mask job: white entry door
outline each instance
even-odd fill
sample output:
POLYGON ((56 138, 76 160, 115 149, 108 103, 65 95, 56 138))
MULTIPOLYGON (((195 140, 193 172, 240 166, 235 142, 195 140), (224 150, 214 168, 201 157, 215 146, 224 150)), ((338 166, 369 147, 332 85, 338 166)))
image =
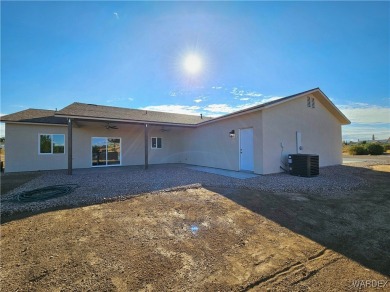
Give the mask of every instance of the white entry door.
POLYGON ((245 129, 241 129, 240 132, 240 170, 249 171, 253 171, 254 169, 254 157, 253 136, 253 128, 249 128, 245 129))

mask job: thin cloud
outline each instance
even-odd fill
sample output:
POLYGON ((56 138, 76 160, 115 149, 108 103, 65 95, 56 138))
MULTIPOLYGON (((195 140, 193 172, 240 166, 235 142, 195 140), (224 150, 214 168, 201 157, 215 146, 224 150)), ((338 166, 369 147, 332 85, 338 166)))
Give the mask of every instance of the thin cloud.
POLYGON ((352 103, 354 104, 342 105, 337 106, 348 118, 353 123, 390 123, 390 107, 385 107, 363 103, 352 103))
POLYGON ((234 87, 230 92, 234 97, 236 99, 244 100, 243 98, 247 98, 245 100, 249 100, 251 98, 258 98, 263 96, 263 94, 255 91, 248 91, 242 90, 236 87, 234 87))
POLYGON ((205 111, 216 114, 225 114, 229 113, 234 112, 236 108, 228 105, 229 104, 211 104, 203 108, 205 111))
POLYGON ((226 104, 211 104, 203 107, 197 106, 175 105, 164 105, 150 106, 139 108, 145 110, 165 112, 182 114, 197 115, 203 112, 206 116, 215 117, 223 115, 244 109, 255 105, 257 104, 249 103, 247 104, 233 106, 226 104))
POLYGON ((342 139, 349 141, 356 141, 359 139, 360 141, 367 140, 371 140, 373 135, 375 135, 376 140, 381 140, 390 138, 390 124, 353 124, 347 125, 342 127, 342 139))
POLYGON ((247 98, 241 98, 238 100, 245 101, 246 101, 250 99, 251 98, 245 97, 247 98))
POLYGON ((260 104, 261 104, 277 100, 283 98, 280 96, 267 96, 267 97, 262 99, 259 103, 260 104))
POLYGON ((113 14, 117 20, 118 18, 119 20, 119 14, 116 12, 114 12, 113 14))
POLYGON ((252 91, 253 92, 246 92, 245 95, 251 97, 259 97, 263 96, 263 94, 252 91))
POLYGON ((222 86, 213 86, 212 89, 218 90, 222 89, 222 86))
POLYGON ((195 99, 194 100, 195 103, 198 103, 206 101, 208 98, 206 95, 202 95, 200 96, 199 96, 195 99))
POLYGON ((343 140, 351 141, 364 140, 371 140, 373 134, 378 139, 386 139, 390 137, 390 107, 384 106, 379 106, 366 103, 357 103, 355 102, 337 106, 347 118, 351 121, 350 125, 343 126, 342 131, 343 140))
POLYGON ((234 96, 236 97, 243 96, 244 96, 245 91, 243 90, 239 90, 236 86, 235 89, 234 87, 230 93, 234 96))
POLYGON ((227 114, 245 109, 255 106, 259 104, 258 102, 253 102, 255 103, 247 103, 239 105, 233 106, 226 104, 211 104, 203 108, 205 112, 211 113, 209 114, 206 113, 206 115, 213 116, 218 116, 227 114))
POLYGON ((134 101, 134 99, 132 98, 127 98, 122 97, 118 98, 112 98, 105 101, 110 104, 111 103, 115 103, 125 101, 134 101))
POLYGON ((196 115, 200 114, 200 109, 202 109, 198 106, 194 106, 176 105, 158 105, 156 106, 149 106, 141 108, 140 109, 144 110, 157 111, 164 112, 181 114, 196 115))

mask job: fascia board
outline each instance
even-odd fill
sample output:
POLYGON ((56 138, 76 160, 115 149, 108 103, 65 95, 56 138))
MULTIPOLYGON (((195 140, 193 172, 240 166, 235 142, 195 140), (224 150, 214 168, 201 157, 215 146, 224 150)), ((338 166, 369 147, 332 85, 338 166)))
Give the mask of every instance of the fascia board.
POLYGON ((63 124, 49 123, 39 123, 29 122, 13 121, 0 121, 6 124, 12 124, 29 125, 37 125, 48 126, 52 126, 67 127, 67 124, 63 124))
POLYGON ((67 115, 55 114, 56 117, 63 117, 73 119, 88 121, 100 121, 126 123, 138 124, 159 125, 169 126, 186 127, 194 127, 197 125, 195 124, 190 124, 170 123, 163 122, 149 121, 132 120, 122 119, 103 118, 99 117, 91 117, 79 116, 67 115))

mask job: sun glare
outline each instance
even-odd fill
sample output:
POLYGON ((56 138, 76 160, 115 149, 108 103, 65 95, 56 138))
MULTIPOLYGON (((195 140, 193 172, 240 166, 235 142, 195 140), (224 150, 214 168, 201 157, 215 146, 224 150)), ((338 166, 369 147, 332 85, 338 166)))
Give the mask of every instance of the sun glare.
POLYGON ((199 72, 200 71, 202 67, 202 63, 200 58, 196 55, 195 55, 191 54, 193 55, 188 55, 185 60, 184 65, 186 71, 191 74, 195 74, 199 72))

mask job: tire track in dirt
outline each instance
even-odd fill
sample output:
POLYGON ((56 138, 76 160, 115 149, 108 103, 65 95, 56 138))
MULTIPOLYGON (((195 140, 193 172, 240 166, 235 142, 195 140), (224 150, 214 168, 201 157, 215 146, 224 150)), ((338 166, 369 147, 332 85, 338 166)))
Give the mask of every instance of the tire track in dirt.
POLYGON ((287 267, 283 269, 278 271, 275 273, 271 275, 260 279, 248 285, 239 291, 248 291, 253 288, 260 285, 261 284, 269 281, 274 278, 278 277, 281 275, 285 274, 290 270, 298 266, 303 265, 299 262, 296 263, 287 267))
POLYGON ((297 262, 282 269, 268 276, 259 279, 243 287, 240 291, 248 291, 252 289, 258 288, 264 285, 268 286, 272 283, 274 287, 274 285, 287 280, 291 286, 296 285, 308 279, 316 274, 324 268, 337 261, 342 258, 334 252, 326 248, 324 248, 317 253, 309 257, 306 262, 297 262), (296 278, 294 279, 289 279, 287 278, 296 278))

